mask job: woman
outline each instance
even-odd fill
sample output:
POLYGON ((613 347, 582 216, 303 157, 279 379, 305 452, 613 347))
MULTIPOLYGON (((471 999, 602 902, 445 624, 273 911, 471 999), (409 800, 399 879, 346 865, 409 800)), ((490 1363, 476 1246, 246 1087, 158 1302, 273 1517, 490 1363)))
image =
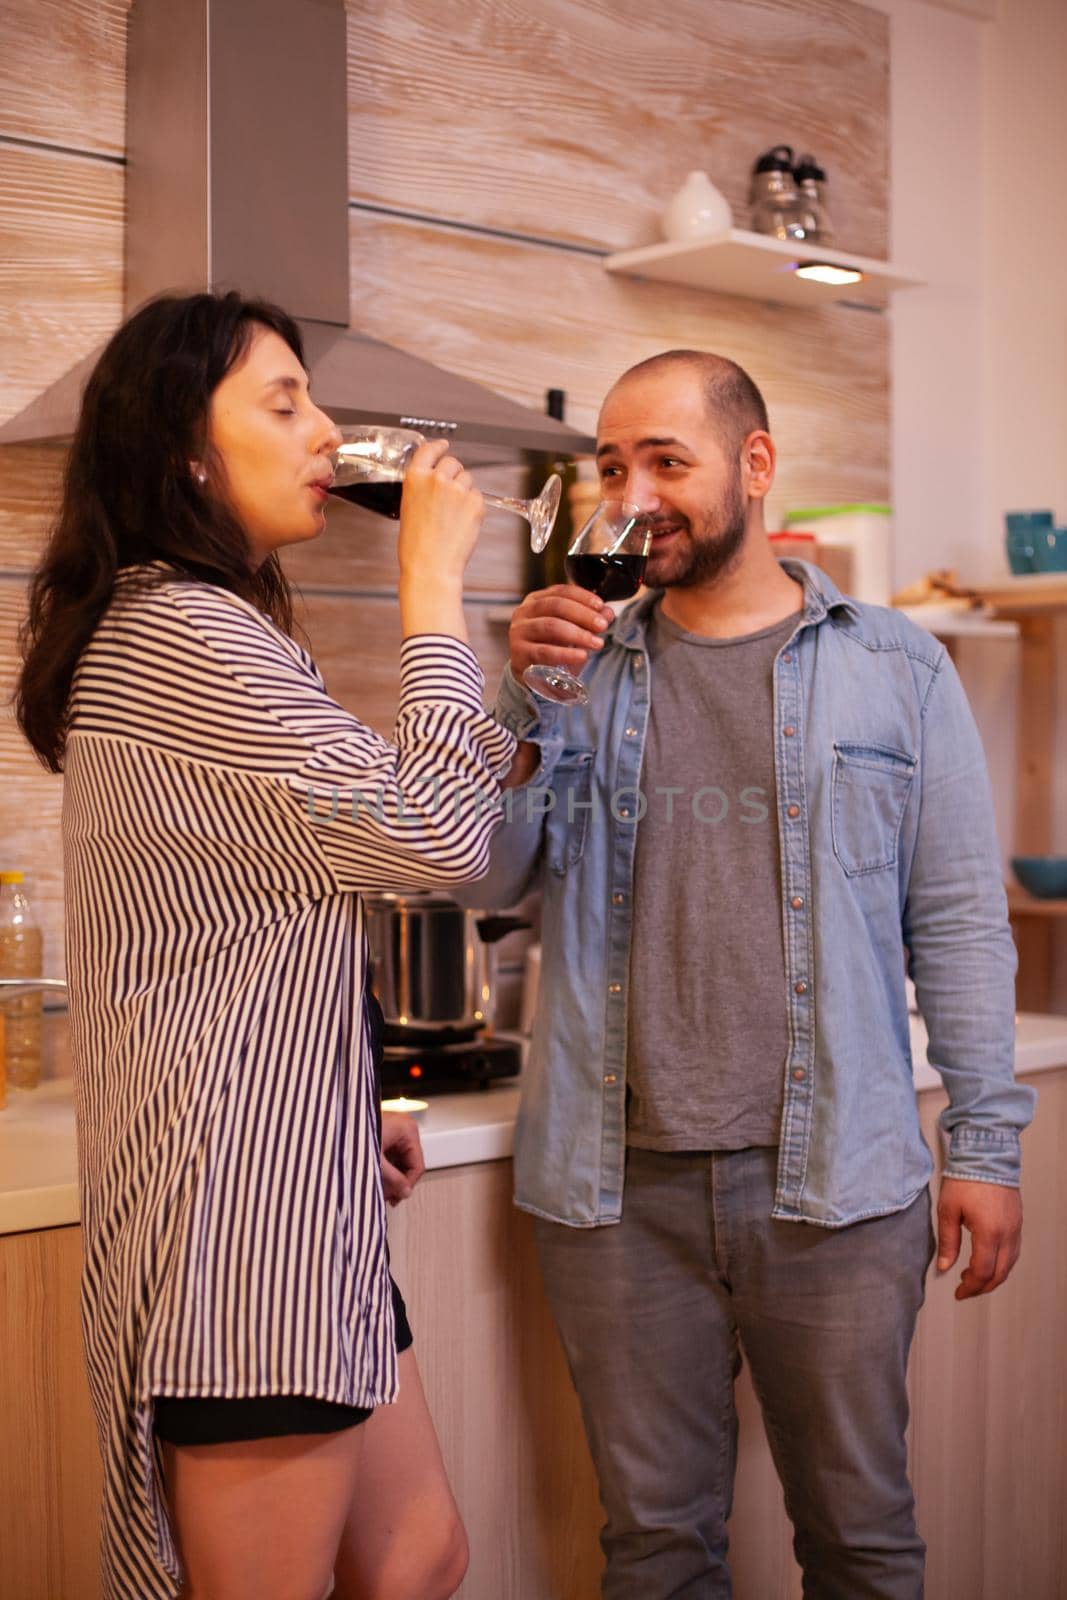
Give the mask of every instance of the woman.
MULTIPOLYGON (((232 295, 163 299, 141 309, 112 338, 87 385, 56 530, 33 582, 18 700, 21 727, 46 766, 63 772, 68 973, 79 1121, 85 1262, 83 1313, 90 1381, 105 1461, 104 1568, 108 1600, 321 1600, 334 1576, 336 1600, 428 1600, 453 1593, 466 1567, 465 1542, 388 1272, 370 1021, 364 1001, 365 941, 359 890, 464 882, 484 872, 495 796, 512 760, 515 742, 482 711, 482 677, 465 638, 461 579, 482 519, 482 499, 442 441, 421 446, 406 477, 399 533, 402 689, 393 746, 330 700, 310 657, 291 640, 291 602, 277 552, 322 533, 336 428, 310 399, 298 330, 282 311, 232 295)), ((422 1165, 409 1123, 383 1137, 393 1198, 405 1192, 422 1165)))

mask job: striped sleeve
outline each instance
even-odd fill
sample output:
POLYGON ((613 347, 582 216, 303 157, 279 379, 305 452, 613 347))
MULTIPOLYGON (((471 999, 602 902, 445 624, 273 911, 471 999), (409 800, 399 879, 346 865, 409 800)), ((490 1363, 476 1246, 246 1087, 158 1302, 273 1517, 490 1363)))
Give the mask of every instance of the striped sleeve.
POLYGON ((500 779, 510 765, 517 741, 483 709, 484 675, 470 647, 448 635, 417 635, 403 641, 400 658, 400 699, 392 744, 364 725, 329 696, 309 659, 249 608, 218 591, 177 586, 169 591, 227 674, 245 689, 249 717, 271 720, 278 732, 279 765, 269 780, 277 796, 298 814, 341 889, 368 890, 472 881, 487 871, 490 840, 500 821, 500 779))

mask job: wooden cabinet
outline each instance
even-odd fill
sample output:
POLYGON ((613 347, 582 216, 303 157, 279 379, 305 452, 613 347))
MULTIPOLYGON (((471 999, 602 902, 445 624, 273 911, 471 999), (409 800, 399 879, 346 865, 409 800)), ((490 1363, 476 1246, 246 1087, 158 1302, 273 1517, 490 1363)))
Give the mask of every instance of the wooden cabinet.
MULTIPOLYGON (((471 1567, 459 1600, 595 1600, 599 1592, 599 1507, 578 1409, 538 1277, 529 1219, 511 1208, 509 1161, 433 1171, 391 1221, 392 1262, 410 1309, 424 1382, 471 1542, 471 1567)), ((930 1281, 913 1353, 911 1455, 921 1528, 929 1547, 928 1594, 935 1600, 1067 1600, 1067 1454, 1067 1372, 1061 1350, 1067 1306, 1067 1166, 1067 1072, 1066 1068, 1035 1075, 1040 1109, 1024 1140, 1026 1248, 1009 1282, 994 1295, 958 1305, 951 1296, 960 1271, 930 1281)), ((0 1237, 0 1415, 0 1600, 99 1600, 95 1523, 100 1474, 83 1373, 77 1312, 78 1229, 0 1237)), ((799 1600, 801 1590, 779 1488, 746 1373, 737 1389, 742 1439, 730 1542, 737 1600, 799 1600)), ((932 1090, 919 1099, 924 1131, 933 1149, 943 1094, 932 1090)))
MULTIPOLYGON (((931 1268, 908 1373, 912 1415, 908 1444, 919 1526, 928 1547, 927 1594, 931 1600, 1067 1600, 1067 1453, 1067 1366, 1062 1355, 1067 1319, 1067 1239, 1062 1220, 1067 1213, 1067 1068, 1029 1077, 1039 1096, 1037 1116, 1023 1136, 1024 1250, 1008 1282, 991 1295, 960 1303, 953 1298, 960 1266, 939 1279, 931 1268)), ((739 1400, 741 1435, 731 1548, 736 1600, 800 1600, 802 1590, 781 1495, 756 1410, 743 1375, 739 1400)), ((938 1151, 937 1118, 948 1100, 940 1089, 920 1096, 922 1130, 932 1150, 938 1151)), ((962 1261, 970 1245, 965 1234, 962 1261)))
POLYGON ((0 1600, 100 1600, 97 1521, 102 1475, 85 1374, 79 1317, 80 1228, 67 1227, 0 1236, 0 1600))
MULTIPOLYGON (((1052 756, 1056 734, 1056 624, 1067 612, 1067 574, 1060 581, 1051 575, 1038 581, 1011 579, 975 591, 992 611, 994 620, 1015 622, 1019 628, 1020 658, 1016 722, 1015 855, 1041 855, 1052 850, 1053 812, 1052 756)), ((1067 916, 1067 899, 1037 899, 1016 886, 1009 886, 1008 900, 1019 957, 1017 1000, 1020 1011, 1046 1012, 1050 1009, 1054 932, 1057 922, 1067 916)))

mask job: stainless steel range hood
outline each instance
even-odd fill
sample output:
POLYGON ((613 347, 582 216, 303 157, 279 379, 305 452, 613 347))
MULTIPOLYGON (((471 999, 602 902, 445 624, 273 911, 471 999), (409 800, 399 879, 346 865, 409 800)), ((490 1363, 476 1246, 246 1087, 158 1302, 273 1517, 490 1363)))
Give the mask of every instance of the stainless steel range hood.
MULTIPOLYGON (((305 341, 313 395, 337 422, 436 422, 453 425, 457 453, 473 464, 512 459, 529 450, 564 455, 592 452, 593 439, 472 382, 348 327, 349 279, 346 23, 344 0, 133 0, 128 35, 126 311, 161 292, 232 288, 279 303, 298 318, 305 341)), ((95 351, 0 429, 0 443, 69 438, 77 417, 83 385, 99 353, 95 351)))

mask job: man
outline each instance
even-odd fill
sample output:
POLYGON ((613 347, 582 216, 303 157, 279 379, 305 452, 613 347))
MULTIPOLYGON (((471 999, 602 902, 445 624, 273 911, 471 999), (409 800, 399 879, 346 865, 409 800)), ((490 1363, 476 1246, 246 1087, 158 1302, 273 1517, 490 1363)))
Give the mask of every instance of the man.
POLYGON ((988 1293, 1004 1281, 1020 1250, 1019 1132, 1032 1115, 1032 1092, 1012 1082, 1014 959, 982 749, 958 679, 942 645, 895 613, 844 598, 816 568, 773 558, 762 519, 776 460, 761 394, 741 368, 719 357, 680 350, 640 363, 611 389, 598 420, 598 462, 605 495, 638 503, 654 524, 646 593, 618 617, 587 592, 565 585, 529 595, 515 612, 497 716, 524 741, 528 790, 519 790, 480 891, 496 904, 511 904, 538 875, 544 898, 541 994, 516 1141, 517 1204, 534 1213, 545 1282, 580 1397, 605 1509, 606 1600, 730 1595, 726 1536, 737 1442, 732 1383, 747 1359, 792 1521, 806 1593, 824 1600, 914 1600, 923 1593, 923 1555, 906 1468, 906 1362, 932 1251, 929 1154, 919 1134, 908 1041, 905 954, 951 1103, 942 1120, 949 1149, 938 1202, 938 1270, 951 1267, 966 1227, 972 1242, 956 1298, 988 1293), (525 666, 545 660, 584 670, 588 707, 537 704, 520 687, 525 666))

